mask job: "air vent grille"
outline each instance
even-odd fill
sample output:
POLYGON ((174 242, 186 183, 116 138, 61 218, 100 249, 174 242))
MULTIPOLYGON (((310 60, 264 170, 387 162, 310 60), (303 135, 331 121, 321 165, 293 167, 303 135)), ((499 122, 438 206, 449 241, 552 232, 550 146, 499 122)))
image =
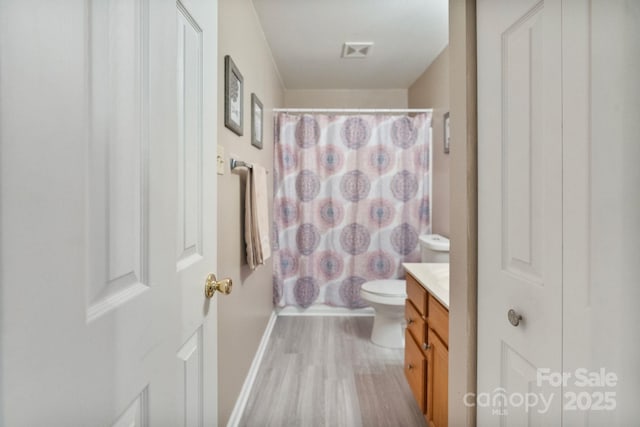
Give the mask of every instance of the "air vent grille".
POLYGON ((370 55, 373 47, 374 42, 345 42, 343 46, 342 53, 341 57, 347 59, 365 58, 370 55))

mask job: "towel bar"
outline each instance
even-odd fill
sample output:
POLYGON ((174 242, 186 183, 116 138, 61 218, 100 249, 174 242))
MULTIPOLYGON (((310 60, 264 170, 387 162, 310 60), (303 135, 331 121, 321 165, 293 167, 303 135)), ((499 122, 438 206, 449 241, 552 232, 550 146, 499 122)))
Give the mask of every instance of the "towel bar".
MULTIPOLYGON (((245 167, 249 169, 250 169, 254 166, 253 165, 244 161, 238 160, 234 158, 230 158, 230 168, 232 171, 237 168, 240 167, 245 167)), ((269 173, 267 170, 267 174, 269 173)))

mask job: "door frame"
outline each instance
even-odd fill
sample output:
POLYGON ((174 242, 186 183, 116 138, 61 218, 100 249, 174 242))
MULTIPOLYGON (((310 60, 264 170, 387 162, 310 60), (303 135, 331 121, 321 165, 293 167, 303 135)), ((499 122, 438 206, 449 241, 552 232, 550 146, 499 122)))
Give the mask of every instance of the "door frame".
POLYGON ((476 425, 476 407, 464 406, 465 393, 476 393, 477 361, 477 112, 476 0, 449 0, 449 63, 450 71, 449 82, 451 126, 450 171, 450 194, 457 196, 450 198, 450 287, 449 328, 450 332, 449 353, 449 390, 448 403, 449 425, 472 427, 476 425))

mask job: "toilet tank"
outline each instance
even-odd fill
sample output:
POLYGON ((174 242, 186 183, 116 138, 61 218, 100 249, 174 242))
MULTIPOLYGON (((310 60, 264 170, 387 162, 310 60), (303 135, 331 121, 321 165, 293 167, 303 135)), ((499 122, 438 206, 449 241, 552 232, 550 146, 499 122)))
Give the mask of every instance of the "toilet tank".
POLYGON ((437 234, 426 234, 419 237, 421 252, 421 262, 438 263, 449 263, 449 254, 450 244, 447 238, 437 234))

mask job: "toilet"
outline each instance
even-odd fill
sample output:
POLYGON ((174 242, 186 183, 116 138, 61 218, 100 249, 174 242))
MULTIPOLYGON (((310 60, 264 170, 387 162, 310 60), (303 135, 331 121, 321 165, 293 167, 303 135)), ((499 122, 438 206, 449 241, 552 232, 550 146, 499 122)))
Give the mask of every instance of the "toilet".
POLYGON ((421 262, 426 263, 449 263, 449 256, 450 242, 447 238, 437 234, 427 234, 419 237, 419 241, 421 252, 421 262))
MULTIPOLYGON (((364 283, 361 288, 360 295, 375 311, 374 323, 371 338, 372 343, 380 346, 390 348, 404 348, 404 319, 406 292, 406 285, 405 280, 375 280, 364 283)), ((444 263, 449 262, 449 239, 436 234, 420 235, 421 262, 444 263)))
POLYGON ((371 340, 373 343, 383 347, 392 348, 404 348, 404 333, 403 328, 404 312, 404 308, 406 297, 406 285, 404 280, 376 280, 363 283, 361 288, 360 295, 362 299, 366 301, 374 308, 375 314, 371 340))

